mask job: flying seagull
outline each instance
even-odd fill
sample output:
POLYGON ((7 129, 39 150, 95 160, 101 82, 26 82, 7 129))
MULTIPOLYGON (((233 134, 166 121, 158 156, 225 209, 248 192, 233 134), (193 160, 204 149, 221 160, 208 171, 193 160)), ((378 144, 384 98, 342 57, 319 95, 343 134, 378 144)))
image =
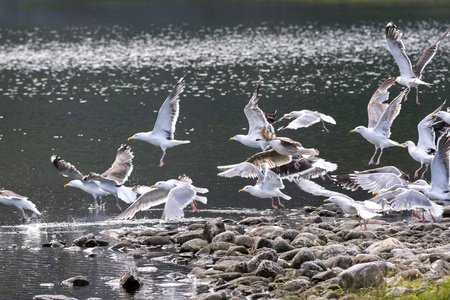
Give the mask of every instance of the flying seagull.
POLYGON ((304 109, 306 110, 293 111, 285 115, 276 122, 286 119, 295 119, 286 126, 278 128, 278 130, 291 129, 295 129, 307 127, 311 126, 319 122, 322 122, 323 127, 326 132, 329 132, 325 125, 325 121, 331 124, 336 124, 336 121, 331 116, 315 111, 308 110, 304 109))
MULTIPOLYGON (((437 52, 438 44, 450 34, 450 28, 448 29, 427 48, 419 59, 413 68, 411 62, 406 53, 402 38, 402 34, 392 22, 389 22, 386 26, 385 33, 388 47, 398 66, 401 75, 396 78, 396 82, 409 88, 416 87, 416 103, 418 103, 418 85, 431 85, 421 80, 423 71, 425 67, 431 60, 437 52)), ((405 102, 406 100, 407 94, 405 97, 405 102)))
POLYGON ((29 218, 24 211, 24 209, 30 210, 38 215, 42 215, 41 214, 37 209, 35 204, 30 201, 27 197, 19 195, 14 192, 8 190, 2 189, 0 189, 0 203, 1 203, 8 206, 14 206, 18 208, 22 213, 24 220, 28 222, 29 218))
POLYGON ((179 115, 179 95, 183 92, 185 85, 184 78, 181 78, 175 86, 160 108, 158 114, 153 130, 148 132, 139 132, 127 139, 132 141, 133 139, 145 141, 155 146, 159 146, 163 152, 159 165, 161 168, 164 164, 163 160, 166 153, 166 149, 183 144, 191 143, 187 140, 175 140, 174 135, 176 127, 176 123, 179 115))
POLYGON ((165 203, 164 210, 161 219, 168 221, 178 219, 184 217, 183 209, 189 204, 197 213, 196 201, 202 202, 203 204, 207 204, 207 198, 202 196, 197 195, 197 193, 207 193, 209 189, 194 187, 191 179, 184 174, 177 179, 172 179, 165 181, 161 181, 152 186, 151 189, 144 193, 131 205, 122 213, 114 219, 118 220, 129 219, 134 217, 137 212, 147 210, 155 206, 165 203))
POLYGON ((388 100, 389 94, 388 90, 394 83, 394 78, 389 78, 384 81, 373 95, 368 104, 367 110, 368 112, 368 127, 363 126, 359 126, 349 132, 356 132, 361 134, 364 138, 375 146, 375 151, 368 164, 372 164, 379 148, 380 152, 376 164, 380 164, 380 159, 383 153, 383 149, 394 146, 405 147, 405 146, 388 138, 391 136, 390 128, 394 120, 400 112, 401 106, 401 101, 408 89, 406 89, 399 94, 389 105, 382 102, 388 100))

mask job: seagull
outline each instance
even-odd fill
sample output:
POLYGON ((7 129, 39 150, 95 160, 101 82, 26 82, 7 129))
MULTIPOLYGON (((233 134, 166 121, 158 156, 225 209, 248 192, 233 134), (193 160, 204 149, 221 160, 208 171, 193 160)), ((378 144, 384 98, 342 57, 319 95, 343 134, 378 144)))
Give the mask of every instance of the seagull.
POLYGON ((432 161, 435 153, 437 149, 435 132, 433 128, 433 124, 436 119, 436 115, 442 108, 445 104, 445 100, 444 103, 432 113, 427 115, 417 126, 418 132, 419 137, 417 146, 411 141, 407 141, 404 143, 407 147, 410 155, 415 161, 420 162, 420 168, 415 171, 414 177, 418 177, 418 173, 422 168, 425 163, 425 169, 422 174, 420 178, 423 179, 424 175, 432 161))
POLYGON ((265 141, 261 139, 261 130, 267 130, 270 132, 274 132, 273 126, 269 123, 268 118, 271 120, 274 118, 274 113, 266 114, 259 108, 257 103, 259 99, 257 95, 260 87, 261 81, 259 81, 255 92, 244 109, 244 112, 247 118, 249 125, 249 127, 247 135, 236 135, 230 138, 230 141, 234 140, 239 142, 249 147, 255 148, 259 148, 263 151, 269 147, 269 144, 265 141))
POLYGON ((363 202, 356 201, 350 197, 346 195, 341 193, 328 190, 314 182, 306 179, 298 178, 292 182, 301 190, 307 193, 317 196, 329 197, 323 201, 326 202, 331 202, 335 203, 342 209, 344 213, 349 214, 354 214, 358 215, 359 219, 359 223, 362 228, 361 217, 364 221, 364 225, 365 231, 367 231, 366 220, 381 215, 374 211, 378 210, 382 210, 382 207, 378 204, 371 201, 367 200, 363 202))
POLYGON ((336 170, 338 166, 334 163, 329 162, 316 156, 315 157, 305 158, 301 158, 297 161, 292 161, 286 164, 269 169, 278 175, 283 179, 291 181, 299 177, 306 179, 321 177, 324 181, 326 176, 328 172, 332 172, 336 170))
POLYGON ((241 192, 247 192, 256 197, 261 198, 271 198, 272 202, 272 207, 276 210, 278 210, 278 207, 274 205, 273 197, 278 197, 278 203, 281 208, 285 207, 280 201, 280 197, 287 200, 292 198, 279 190, 284 188, 282 180, 278 175, 273 172, 269 170, 269 165, 266 163, 261 164, 261 171, 254 165, 247 162, 243 164, 248 164, 248 167, 253 167, 258 174, 258 180, 254 186, 248 185, 238 191, 241 192))
POLYGON ((130 147, 126 145, 121 145, 117 152, 115 160, 109 169, 104 172, 105 173, 100 174, 92 172, 85 176, 84 176, 82 180, 87 182, 92 181, 102 190, 115 196, 117 201, 116 205, 122 212, 122 209, 118 202, 118 198, 129 204, 135 202, 136 198, 136 193, 129 187, 123 185, 127 180, 133 169, 132 160, 134 157, 130 147))
POLYGON ((383 167, 361 171, 357 171, 353 173, 349 174, 333 176, 336 184, 348 190, 354 191, 361 187, 364 190, 368 190, 369 193, 377 193, 383 190, 389 189, 395 186, 406 186, 411 183, 409 176, 404 172, 394 166, 387 166, 383 167))
POLYGON ((278 131, 286 129, 296 129, 301 128, 308 127, 321 121, 324 129, 326 132, 330 132, 326 127, 324 122, 327 122, 331 124, 336 124, 336 121, 332 117, 316 111, 306 110, 307 109, 299 111, 293 111, 285 115, 276 122, 286 119, 290 119, 294 118, 294 120, 290 122, 287 126, 278 128, 278 131))
POLYGON ((287 155, 296 156, 298 159, 304 156, 311 157, 319 155, 319 150, 312 148, 305 148, 298 142, 286 137, 277 137, 275 133, 267 130, 262 130, 261 133, 262 139, 268 142, 272 149, 282 155, 287 155))
MULTIPOLYGON (((385 33, 388 47, 398 66, 401 75, 396 78, 396 82, 409 88, 416 87, 416 103, 418 103, 418 85, 432 85, 421 80, 423 71, 425 67, 431 60, 437 52, 438 44, 450 34, 450 28, 448 29, 426 49, 413 68, 411 62, 406 53, 404 45, 402 41, 402 35, 395 25, 390 21, 386 26, 385 33)), ((407 94, 405 98, 405 102, 407 98, 407 94)))
POLYGON ((19 195, 14 192, 8 190, 2 189, 0 189, 0 203, 5 204, 3 205, 13 206, 17 207, 22 213, 23 217, 24 220, 28 222, 29 218, 24 211, 24 209, 30 210, 31 211, 40 216, 41 214, 37 209, 35 204, 30 201, 27 197, 19 195))
POLYGON ((155 146, 159 146, 163 152, 159 165, 161 168, 164 164, 163 160, 166 153, 166 149, 183 144, 191 143, 187 140, 175 140, 174 135, 176 127, 176 123, 179 115, 179 95, 183 92, 185 85, 184 78, 181 78, 175 86, 160 108, 158 114, 153 130, 148 132, 139 132, 128 138, 128 141, 136 139, 137 140, 141 140, 149 143, 155 146))
POLYGON ((450 152, 450 137, 447 137, 436 153, 434 158, 431 164, 431 183, 429 184, 424 180, 418 180, 414 182, 411 186, 411 188, 417 189, 424 193, 428 198, 436 200, 450 200, 449 182, 450 152))
POLYGON ((74 187, 82 190, 87 193, 91 194, 94 198, 95 208, 103 208, 102 197, 110 194, 97 186, 97 184, 91 181, 84 181, 82 180, 84 176, 81 172, 77 170, 75 166, 70 163, 65 161, 56 155, 51 156, 51 161, 60 174, 66 177, 75 178, 72 180, 63 187, 74 187), (96 203, 98 198, 100 201, 100 206, 96 203))
POLYGON ((364 138, 375 146, 375 151, 368 164, 372 164, 379 148, 380 152, 376 165, 380 164, 380 159, 383 153, 383 149, 394 146, 405 147, 405 146, 388 138, 391 136, 390 128, 394 120, 400 112, 401 106, 401 101, 408 89, 406 89, 399 94, 389 105, 383 102, 387 100, 389 96, 388 90, 394 83, 394 78, 389 78, 384 81, 373 95, 369 102, 367 109, 368 113, 368 127, 359 126, 349 132, 356 132, 361 134, 364 138))
POLYGON ((203 204, 207 204, 207 198, 202 196, 197 195, 197 193, 207 193, 208 189, 204 188, 200 188, 193 186, 192 181, 188 176, 182 175, 177 179, 173 179, 158 182, 154 185, 148 191, 144 193, 131 205, 122 213, 113 219, 119 220, 130 219, 134 217, 137 212, 150 209, 152 207, 165 203, 164 210, 161 219, 168 221, 178 219, 184 217, 183 209, 190 204, 194 211, 199 212, 196 206, 196 201, 202 202, 203 204))

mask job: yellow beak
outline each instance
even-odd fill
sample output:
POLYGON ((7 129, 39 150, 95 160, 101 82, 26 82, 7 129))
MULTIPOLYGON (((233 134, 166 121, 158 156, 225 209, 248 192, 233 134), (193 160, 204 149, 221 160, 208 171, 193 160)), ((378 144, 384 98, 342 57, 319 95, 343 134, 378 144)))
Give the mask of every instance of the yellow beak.
POLYGON ((64 187, 69 187, 69 184, 65 184, 64 187))
POLYGON ((241 189, 237 192, 243 192, 245 190, 241 189))
POLYGON ((127 139, 129 141, 133 139, 134 138, 130 137, 127 139))
POLYGON ((152 185, 151 188, 156 188, 156 186, 154 185, 152 185))
POLYGON ((325 199, 324 202, 329 202, 331 200, 329 199, 325 199))
POLYGON ((375 196, 379 194, 378 192, 374 192, 373 195, 375 196))
POLYGON ((436 114, 432 114, 431 116, 432 118, 436 117, 436 114))
POLYGON ((229 138, 229 142, 230 141, 234 140, 234 138, 229 138))
POLYGON ((350 133, 354 133, 356 131, 354 130, 350 130, 350 133))
POLYGON ((284 118, 286 118, 290 117, 290 114, 286 114, 285 113, 284 118))

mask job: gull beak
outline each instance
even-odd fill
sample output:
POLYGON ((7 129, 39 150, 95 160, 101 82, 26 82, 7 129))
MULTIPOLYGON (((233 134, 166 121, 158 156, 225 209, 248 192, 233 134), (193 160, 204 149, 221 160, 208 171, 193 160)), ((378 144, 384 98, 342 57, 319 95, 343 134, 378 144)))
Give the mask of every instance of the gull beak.
POLYGON ((69 184, 65 184, 64 187, 69 187, 69 184))
POLYGON ((152 185, 151 188, 156 188, 156 186, 154 185, 152 185))
POLYGON ((437 116, 436 114, 432 114, 431 117, 433 118, 437 116))
POLYGON ((379 194, 378 192, 374 192, 373 195, 375 196, 379 194))
POLYGON ((324 202, 329 202, 331 200, 329 199, 325 199, 324 202))
POLYGON ((395 190, 393 191, 392 192, 392 193, 396 193, 398 191, 395 190))
POLYGON ((351 131, 350 129, 350 133, 354 133, 355 131, 353 128, 351 131))
POLYGON ((129 141, 133 139, 133 137, 129 137, 127 140, 129 141))
POLYGON ((289 118, 290 116, 290 114, 286 114, 285 113, 284 118, 289 118))
POLYGON ((234 139, 232 136, 230 139, 229 137, 229 141, 233 141, 234 139))
POLYGON ((241 189, 237 192, 243 192, 244 190, 245 189, 241 189))
POLYGON ((401 143, 402 146, 405 147, 406 147, 406 144, 405 143, 401 143))

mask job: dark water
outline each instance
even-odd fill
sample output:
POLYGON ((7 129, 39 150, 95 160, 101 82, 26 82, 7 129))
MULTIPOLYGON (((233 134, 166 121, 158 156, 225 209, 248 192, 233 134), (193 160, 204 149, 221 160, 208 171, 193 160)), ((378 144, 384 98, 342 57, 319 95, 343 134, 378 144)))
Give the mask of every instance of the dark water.
MULTIPOLYGON (((186 220, 173 224, 180 227, 212 217, 240 219, 250 215, 271 214, 270 200, 262 200, 236 191, 255 181, 247 179, 228 179, 217 177, 216 165, 240 162, 257 151, 227 139, 239 133, 245 133, 248 124, 242 111, 261 77, 260 106, 265 111, 277 110, 279 116, 292 110, 313 109, 334 116, 338 125, 329 125, 330 133, 325 133, 319 125, 295 131, 284 131, 283 135, 298 140, 305 146, 319 149, 322 158, 338 164, 337 174, 366 169, 374 147, 358 135, 350 135, 348 130, 367 123, 366 104, 380 83, 389 76, 398 76, 398 70, 385 44, 384 27, 388 21, 394 21, 404 33, 404 42, 414 63, 426 47, 448 27, 448 7, 376 8, 370 9, 357 6, 306 6, 282 3, 228 4, 193 2, 148 3, 136 2, 126 5, 121 2, 107 3, 34 1, 6 2, 0 4, 0 181, 2 187, 30 197, 44 215, 31 225, 20 225, 20 211, 3 205, 0 212, 1 294, 20 299, 43 293, 60 293, 82 299, 95 296, 110 299, 128 298, 113 281, 133 264, 140 268, 154 267, 158 270, 141 269, 147 287, 134 296, 138 299, 187 298, 206 289, 192 280, 174 281, 165 275, 174 272, 189 273, 189 267, 166 262, 135 261, 105 249, 95 258, 87 258, 85 253, 42 248, 41 244, 57 238, 69 242, 82 234, 93 232, 102 236, 113 230, 121 230, 122 224, 108 220, 118 214, 114 198, 106 198, 107 208, 104 213, 94 215, 88 208, 93 202, 92 197, 76 189, 62 187, 69 181, 56 172, 50 164, 50 156, 56 154, 76 165, 81 172, 102 172, 110 166, 120 145, 125 142, 133 147, 135 167, 128 185, 153 183, 186 174, 192 178, 195 185, 209 188, 208 206, 199 205, 200 215, 186 209, 186 220), (135 132, 151 130, 160 106, 180 76, 186 77, 186 88, 181 98, 181 111, 176 133, 176 139, 189 139, 192 143, 167 150, 164 168, 158 168, 161 149, 139 141, 126 141, 135 132), (75 275, 88 275, 91 281, 90 287, 75 289, 64 287, 59 282, 75 275)), ((416 124, 448 98, 450 41, 445 39, 431 64, 427 67, 424 80, 434 85, 420 89, 420 105, 414 104, 414 90, 392 127, 392 139, 401 142, 417 139, 416 124)), ((408 156, 407 149, 389 148, 383 154, 382 165, 393 164, 411 174, 420 166, 408 156)), ((294 198, 286 204, 288 211, 306 205, 320 205, 324 198, 308 196, 287 183, 285 193, 294 198)), ((128 222, 125 226, 158 226, 162 208, 136 215, 139 219, 128 222)), ((351 195, 360 200, 369 197, 363 191, 351 195)), ((392 98, 403 89, 399 86, 390 88, 392 98)), ((328 188, 335 188, 328 182, 322 182, 328 188)))

